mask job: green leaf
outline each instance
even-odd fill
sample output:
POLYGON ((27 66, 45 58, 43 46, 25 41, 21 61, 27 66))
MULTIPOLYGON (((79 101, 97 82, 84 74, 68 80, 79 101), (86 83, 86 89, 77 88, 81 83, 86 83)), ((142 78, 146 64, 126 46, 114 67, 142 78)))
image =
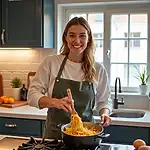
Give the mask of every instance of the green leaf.
POLYGON ((146 85, 146 84, 148 81, 150 77, 150 75, 147 75, 147 71, 144 67, 144 70, 141 72, 138 68, 138 67, 134 65, 134 66, 137 71, 137 75, 134 77, 139 80, 142 85, 146 85))
POLYGON ((11 84, 12 88, 20 88, 22 86, 22 82, 20 78, 16 77, 11 80, 11 84))

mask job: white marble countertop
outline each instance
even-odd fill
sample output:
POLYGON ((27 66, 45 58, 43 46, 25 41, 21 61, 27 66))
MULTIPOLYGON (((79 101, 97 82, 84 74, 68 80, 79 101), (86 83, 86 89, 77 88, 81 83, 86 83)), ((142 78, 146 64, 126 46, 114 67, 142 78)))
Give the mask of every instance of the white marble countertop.
POLYGON ((48 109, 41 109, 41 110, 37 108, 29 106, 30 105, 27 105, 23 106, 14 108, 10 108, 0 107, 0 117, 7 117, 20 118, 33 119, 46 120, 47 110, 48 109))
MULTIPOLYGON (((46 120, 47 110, 48 109, 42 109, 40 110, 36 108, 32 107, 28 105, 24 105, 26 106, 23 106, 15 108, 10 108, 0 107, 0 117, 5 117, 20 118, 33 119, 46 120)), ((150 112, 149 110, 145 110, 127 109, 119 109, 114 111, 144 111, 145 113, 144 117, 140 118, 122 118, 112 117, 112 125, 120 125, 133 126, 150 127, 150 112)), ((94 119, 98 121, 99 119, 100 121, 100 117, 96 116, 94 116, 94 119)))

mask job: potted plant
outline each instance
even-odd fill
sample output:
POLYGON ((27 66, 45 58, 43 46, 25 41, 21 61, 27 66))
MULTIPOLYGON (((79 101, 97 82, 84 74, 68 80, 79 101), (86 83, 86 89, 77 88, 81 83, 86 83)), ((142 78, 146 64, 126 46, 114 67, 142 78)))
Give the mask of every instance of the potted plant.
POLYGON ((12 97, 16 100, 20 100, 20 89, 22 85, 22 82, 20 78, 16 77, 11 80, 12 93, 12 97))
POLYGON ((137 66, 133 66, 136 68, 137 72, 137 76, 134 77, 139 80, 140 83, 139 88, 141 94, 146 94, 147 90, 147 83, 150 77, 150 74, 147 74, 147 69, 145 68, 142 69, 142 72, 137 66))

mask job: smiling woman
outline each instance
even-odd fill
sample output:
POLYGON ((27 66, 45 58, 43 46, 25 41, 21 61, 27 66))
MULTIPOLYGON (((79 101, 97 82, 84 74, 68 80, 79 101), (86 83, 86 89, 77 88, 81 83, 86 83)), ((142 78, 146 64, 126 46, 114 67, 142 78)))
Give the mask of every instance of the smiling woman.
POLYGON ((56 55, 51 55, 46 58, 41 64, 36 73, 30 85, 28 92, 28 104, 40 108, 48 108, 48 113, 45 125, 44 132, 44 138, 49 138, 60 139, 62 138, 60 129, 56 128, 60 124, 65 124, 70 122, 70 116, 72 112, 72 99, 74 100, 74 104, 77 114, 81 117, 84 122, 94 122, 93 113, 93 109, 96 104, 96 108, 101 116, 100 123, 107 127, 110 123, 111 117, 110 119, 109 114, 112 108, 112 102, 110 98, 110 91, 107 74, 105 67, 99 63, 95 62, 94 55, 95 50, 94 45, 93 39, 92 32, 88 23, 84 18, 80 17, 75 17, 67 23, 62 37, 63 41, 62 46, 60 50, 60 54, 56 55), (72 93, 72 98, 68 98, 67 89, 70 89, 72 93))

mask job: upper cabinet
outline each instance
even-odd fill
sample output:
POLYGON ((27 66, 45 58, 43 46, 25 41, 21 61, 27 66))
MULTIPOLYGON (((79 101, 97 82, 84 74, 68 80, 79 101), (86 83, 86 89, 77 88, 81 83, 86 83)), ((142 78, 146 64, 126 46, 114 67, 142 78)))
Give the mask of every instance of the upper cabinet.
POLYGON ((1 42, 0 47, 37 47, 54 48, 54 0, 0 0, 0 5, 1 9, 0 14, 0 24, 1 38, 1 42))

